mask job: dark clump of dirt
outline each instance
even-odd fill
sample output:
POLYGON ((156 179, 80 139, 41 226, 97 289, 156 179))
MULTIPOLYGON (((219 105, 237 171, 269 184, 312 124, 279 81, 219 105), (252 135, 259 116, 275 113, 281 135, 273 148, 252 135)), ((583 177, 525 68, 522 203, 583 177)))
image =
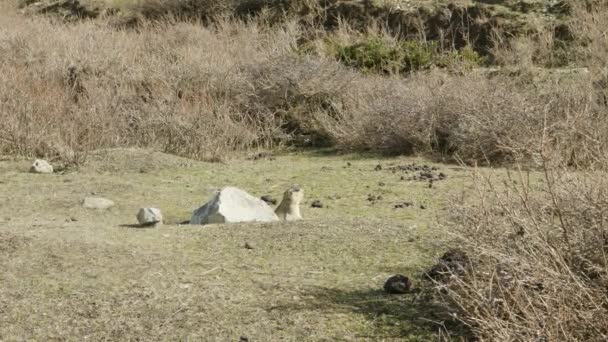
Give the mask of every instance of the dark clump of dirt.
POLYGON ((404 202, 395 204, 394 207, 396 209, 408 208, 414 206, 414 203, 410 201, 406 201, 404 202))
POLYGON ((321 201, 317 200, 316 200, 312 202, 311 207, 314 208, 323 208, 324 206, 321 201))
POLYGON ((428 182, 445 180, 447 176, 444 172, 440 172, 438 168, 425 165, 408 164, 406 165, 400 165, 389 168, 389 170, 395 173, 399 172, 408 174, 400 177, 401 180, 414 181, 426 181, 428 182))
POLYGON ((392 294, 405 294, 411 291, 412 283, 408 277, 398 274, 387 279, 384 285, 384 289, 387 293, 392 294))
POLYGON ((379 201, 383 199, 383 196, 379 195, 368 194, 367 201, 372 203, 373 204, 377 201, 379 201))
POLYGON ((265 196, 261 196, 261 199, 268 204, 275 205, 277 204, 277 200, 271 196, 269 195, 263 195, 265 196))
POLYGON ((471 266, 471 262, 465 252, 459 249, 451 249, 444 254, 439 260, 437 264, 433 265, 425 274, 431 279, 440 282, 445 282, 452 276, 463 276, 471 266))
POLYGON ((275 160, 274 156, 269 152, 259 152, 247 158, 249 160, 257 161, 260 160, 271 160, 269 161, 275 160))

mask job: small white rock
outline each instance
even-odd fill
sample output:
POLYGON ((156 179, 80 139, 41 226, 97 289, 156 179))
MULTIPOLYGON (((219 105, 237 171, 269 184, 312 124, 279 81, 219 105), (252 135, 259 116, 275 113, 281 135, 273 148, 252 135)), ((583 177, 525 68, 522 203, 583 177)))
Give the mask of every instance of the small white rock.
POLYGON ((163 218, 162 214, 160 209, 154 208, 141 208, 137 215, 137 219, 140 225, 145 225, 162 224, 163 218))
POLYGON ((83 201, 82 206, 87 209, 92 209, 103 210, 108 209, 114 206, 114 202, 108 199, 99 197, 86 197, 83 201))
POLYGON ((53 173, 53 166, 45 160, 40 159, 36 159, 33 163, 30 169, 31 174, 32 173, 47 174, 53 173))

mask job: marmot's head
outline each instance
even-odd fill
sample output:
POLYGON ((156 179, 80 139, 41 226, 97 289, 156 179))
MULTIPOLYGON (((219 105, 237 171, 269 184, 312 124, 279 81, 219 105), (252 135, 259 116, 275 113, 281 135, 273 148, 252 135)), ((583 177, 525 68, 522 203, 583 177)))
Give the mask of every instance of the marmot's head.
POLYGON ((284 192, 283 201, 290 204, 295 205, 299 205, 303 199, 304 197, 304 191, 298 186, 293 186, 284 192))

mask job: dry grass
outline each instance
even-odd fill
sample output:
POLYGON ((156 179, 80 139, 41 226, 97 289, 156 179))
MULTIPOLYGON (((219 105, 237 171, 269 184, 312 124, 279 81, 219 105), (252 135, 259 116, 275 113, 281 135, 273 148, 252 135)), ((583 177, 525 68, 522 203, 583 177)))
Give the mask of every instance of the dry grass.
MULTIPOLYGON (((343 25, 333 32, 305 31, 298 18, 267 22, 267 18, 245 21, 215 17, 206 27, 178 16, 153 22, 142 20, 136 29, 116 29, 107 18, 66 24, 40 17, 25 19, 0 3, 0 95, 0 154, 48 157, 80 165, 86 175, 90 151, 102 147, 146 147, 201 160, 223 160, 238 151, 294 145, 330 146, 345 151, 427 155, 450 161, 493 165, 504 163, 544 169, 543 178, 515 172, 506 184, 484 176, 473 181, 479 191, 456 209, 451 225, 476 266, 448 286, 447 298, 459 307, 462 321, 484 340, 605 340, 607 336, 605 209, 607 187, 604 181, 608 142, 606 51, 607 7, 598 1, 583 8, 574 3, 568 33, 551 28, 497 45, 492 54, 504 67, 498 70, 432 70, 404 75, 377 75, 346 67, 336 60, 327 42, 355 41, 362 36, 343 25), (582 69, 541 69, 537 67, 569 66, 582 69)), ((379 319, 383 312, 404 311, 403 302, 382 299, 369 281, 381 265, 369 251, 388 249, 381 259, 402 260, 407 231, 389 222, 400 220, 414 224, 429 217, 385 209, 363 211, 346 200, 329 212, 334 221, 303 223, 280 231, 264 225, 247 230, 168 230, 170 243, 158 246, 165 236, 159 230, 147 237, 117 228, 127 211, 106 218, 114 224, 109 230, 91 217, 82 220, 87 232, 63 222, 65 212, 80 213, 72 201, 80 190, 102 188, 133 206, 135 200, 120 196, 127 190, 136 190, 153 198, 173 198, 180 204, 168 205, 168 216, 175 220, 187 214, 187 195, 171 191, 177 182, 147 192, 150 186, 178 173, 178 167, 157 177, 123 174, 96 181, 100 172, 115 172, 121 163, 111 158, 82 184, 33 182, 25 203, 2 197, 7 213, 24 215, 12 224, 18 230, 0 233, 4 283, 0 304, 18 301, 20 305, 0 312, 9 329, 5 337, 22 336, 33 319, 58 328, 49 334, 41 329, 30 333, 30 338, 61 337, 65 334, 103 338, 216 336, 219 340, 253 332, 262 338, 295 336, 323 339, 361 337, 372 330, 372 338, 408 333, 414 339, 432 336, 428 328, 411 321, 424 307, 379 319), (343 291, 352 280, 340 272, 310 280, 305 272, 319 272, 312 265, 333 265, 333 271, 341 264, 350 275, 360 270, 369 277, 343 291), (243 268, 250 254, 231 254, 230 246, 268 234, 256 242, 265 247, 254 264, 243 268), (48 211, 59 210, 62 216, 38 224, 27 215, 34 204, 48 211), (345 215, 380 215, 387 220, 359 223, 343 219, 345 215), (80 259, 92 249, 93 266, 80 259), (131 280, 133 258, 140 277, 131 280), (375 232, 375 224, 388 228, 387 234, 375 232), (71 254, 62 254, 70 245, 80 248, 71 254), (200 280, 210 270, 222 274, 200 280), (35 300, 44 305, 37 313, 33 308, 35 300), (60 190, 51 203, 46 194, 60 190), (174 271, 185 268, 184 281, 174 271), (345 308, 366 316, 344 314, 345 308), (255 291, 243 290, 243 283, 255 287, 255 291), (248 272, 262 269, 262 278, 248 272), (41 231, 31 230, 32 223, 41 225, 41 231), (249 319, 253 316, 263 318, 259 324, 249 319), (198 283, 193 296, 187 289, 198 283), (68 229, 58 236, 54 229, 68 229)), ((202 178, 214 185, 239 179, 260 191, 269 171, 230 164, 233 173, 221 165, 205 165, 202 171, 184 171, 187 180, 202 178), (217 174, 236 176, 218 181, 217 174)), ((305 178, 312 185, 324 180, 363 197, 368 190, 349 188, 371 178, 356 173, 356 181, 338 172, 332 177, 305 178)), ((10 183, 1 194, 23 194, 22 183, 10 183)), ((284 184, 292 171, 286 164, 274 170, 284 184)), ((373 26, 368 30, 391 42, 397 38, 373 26)), ((403 268, 411 271, 425 262, 417 260, 403 268)), ((395 192, 387 191, 384 196, 402 196, 398 183, 395 192)))
POLYGON ((168 152, 204 159, 213 159, 231 150, 272 145, 280 123, 273 114, 248 107, 251 86, 246 76, 246 69, 290 51, 295 35, 288 27, 270 31, 262 29, 255 24, 223 23, 215 30, 188 23, 171 24, 167 23, 147 27, 143 32, 116 31, 102 22, 91 21, 68 26, 40 19, 26 21, 16 16, 2 15, 2 25, 11 29, 2 31, 0 39, 0 52, 3 60, 1 93, 3 98, 0 110, 4 116, 0 129, 3 133, 0 148, 5 153, 70 156, 99 146, 154 146, 168 152))
POLYGON ((28 174, 28 161, 0 160, 0 340, 182 340, 233 341, 244 335, 255 341, 345 340, 349 339, 422 341, 436 339, 446 317, 444 306, 414 295, 390 296, 381 291, 384 280, 395 273, 416 274, 426 266, 443 241, 443 234, 435 229, 436 216, 443 213, 445 194, 461 191, 464 172, 441 168, 449 177, 429 190, 426 183, 402 181, 386 168, 392 165, 426 162, 409 158, 379 159, 312 154, 279 156, 274 160, 233 160, 226 163, 204 163, 141 149, 117 149, 93 152, 78 172, 49 175, 28 174), (257 196, 268 194, 276 198, 293 182, 305 187, 304 221, 298 223, 225 225, 201 227, 176 225, 209 197, 213 188, 234 184, 257 196), (139 206, 160 206, 169 224, 157 229, 130 228, 139 206), (115 200, 117 206, 105 212, 83 210, 79 201, 92 193, 115 200), (394 203, 407 200, 426 205, 425 211, 419 208, 393 209, 394 203), (309 204, 318 198, 326 205, 324 209, 312 209, 309 204), (384 196, 374 204, 367 200, 369 193, 384 196), (373 171, 379 162, 386 170, 373 171), (254 249, 243 248, 248 242, 254 249))
POLYGON ((450 226, 461 239, 462 245, 473 261, 474 267, 463 277, 456 277, 448 286, 447 296, 461 308, 463 321, 470 325, 481 339, 506 341, 521 340, 569 340, 602 341, 608 338, 608 307, 607 296, 608 274, 605 209, 608 199, 604 173, 591 172, 582 174, 551 168, 539 179, 524 172, 514 172, 509 181, 502 184, 491 177, 479 177, 476 182, 478 190, 472 205, 458 206, 450 226))
MULTIPOLYGON (((606 227, 606 206, 608 202, 608 185, 605 180, 606 158, 600 154, 591 159, 596 161, 584 171, 573 171, 567 160, 558 157, 560 148, 554 144, 554 134, 548 133, 555 124, 555 120, 545 120, 543 132, 536 148, 527 148, 536 152, 543 173, 542 177, 519 170, 513 171, 506 182, 497 181, 494 177, 481 176, 474 179, 478 193, 464 205, 455 205, 450 227, 455 232, 473 264, 463 276, 454 275, 447 284, 438 284, 444 289, 446 298, 460 308, 460 319, 471 327, 480 340, 514 341, 519 340, 552 341, 605 341, 608 337, 608 258, 608 231, 606 227)), ((605 34, 606 13, 604 4, 598 7, 576 8, 579 17, 590 19, 575 25, 577 36, 587 39, 605 34)), ((602 39, 586 46, 581 62, 593 70, 603 70, 606 59, 605 50, 601 52, 602 39)), ((594 148, 586 144, 578 145, 576 141, 568 141, 568 147, 576 146, 584 153, 593 153, 594 148)), ((576 118, 584 107, 576 106, 568 111, 570 118, 576 118)), ((601 105, 597 109, 597 115, 605 115, 606 109, 601 105)), ((562 127, 559 136, 567 130, 562 127)), ((598 132, 597 138, 606 135, 598 132)))
MULTIPOLYGON (((0 55, 3 59, 0 110, 6 117, 0 124, 2 153, 58 157, 78 164, 90 148, 128 146, 154 147, 173 154, 207 160, 225 159, 231 152, 252 148, 272 148, 287 144, 326 145, 348 150, 406 154, 422 153, 474 162, 511 162, 519 160, 534 161, 539 151, 530 152, 528 146, 536 146, 543 135, 548 135, 557 157, 574 165, 591 164, 605 154, 607 121, 603 115, 605 90, 598 89, 595 74, 558 73, 553 77, 545 77, 530 67, 516 75, 506 73, 492 78, 483 73, 456 68, 457 73, 434 71, 408 76, 385 77, 362 73, 340 65, 328 49, 319 49, 316 55, 303 55, 299 40, 304 36, 296 19, 270 26, 263 19, 246 22, 221 18, 207 28, 195 22, 166 19, 155 23, 144 22, 135 30, 116 30, 104 19, 79 22, 68 25, 41 18, 26 20, 9 12, 0 18, 5 29, 0 35, 0 55)), ((354 32, 344 29, 325 35, 333 40, 348 41, 354 32)), ((587 54, 591 63, 602 47, 589 45, 587 54)), ((602 32, 588 31, 595 37, 602 32)))

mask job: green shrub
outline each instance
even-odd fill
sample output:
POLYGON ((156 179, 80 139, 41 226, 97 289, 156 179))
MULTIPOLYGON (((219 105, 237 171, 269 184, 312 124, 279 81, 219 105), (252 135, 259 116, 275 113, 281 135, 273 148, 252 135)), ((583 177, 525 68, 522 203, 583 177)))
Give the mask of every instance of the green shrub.
POLYGON ((338 43, 331 43, 336 58, 346 65, 367 72, 394 74, 423 70, 433 67, 444 68, 454 68, 460 66, 471 68, 480 65, 483 61, 482 57, 470 47, 466 47, 461 50, 450 50, 446 52, 441 51, 437 42, 406 41, 392 42, 373 37, 351 45, 342 45, 338 43))

